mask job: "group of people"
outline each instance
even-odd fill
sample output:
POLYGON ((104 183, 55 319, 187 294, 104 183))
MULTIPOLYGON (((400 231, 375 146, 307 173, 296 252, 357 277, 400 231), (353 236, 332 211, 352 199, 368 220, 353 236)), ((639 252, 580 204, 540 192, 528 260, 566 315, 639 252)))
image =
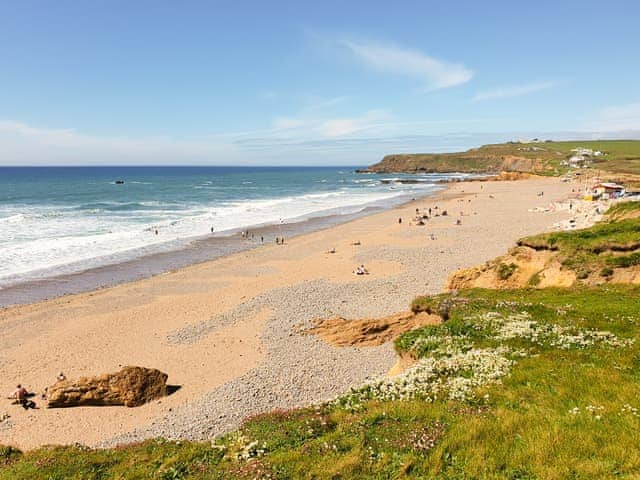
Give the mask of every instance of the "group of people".
MULTIPOLYGON (((430 220, 432 216, 438 217, 441 216, 447 216, 448 212, 445 210, 440 211, 436 205, 433 209, 430 207, 422 212, 419 207, 415 209, 415 215, 412 219, 410 223, 411 225, 424 226, 426 221, 430 220)), ((402 224, 402 218, 399 218, 397 223, 402 224)))
MULTIPOLYGON (((18 384, 15 389, 7 398, 14 401, 12 403, 22 406, 26 410, 33 409, 37 408, 35 401, 31 399, 36 396, 36 394, 28 391, 22 384, 18 384)), ((56 379, 57 382, 64 381, 66 380, 66 375, 62 372, 60 372, 56 379)), ((47 394, 48 388, 45 388, 41 396, 42 400, 45 401, 47 400, 47 394)))

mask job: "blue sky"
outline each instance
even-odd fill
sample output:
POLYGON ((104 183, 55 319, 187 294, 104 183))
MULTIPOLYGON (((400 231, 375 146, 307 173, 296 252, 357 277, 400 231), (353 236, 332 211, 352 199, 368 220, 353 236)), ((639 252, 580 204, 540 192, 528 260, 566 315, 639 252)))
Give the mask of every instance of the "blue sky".
POLYGON ((272 164, 359 165, 373 163, 388 153, 463 149, 487 142, 526 136, 562 138, 621 137, 640 138, 640 48, 640 1, 501 2, 453 1, 356 2, 130 1, 0 1, 0 165, 57 164, 272 164))

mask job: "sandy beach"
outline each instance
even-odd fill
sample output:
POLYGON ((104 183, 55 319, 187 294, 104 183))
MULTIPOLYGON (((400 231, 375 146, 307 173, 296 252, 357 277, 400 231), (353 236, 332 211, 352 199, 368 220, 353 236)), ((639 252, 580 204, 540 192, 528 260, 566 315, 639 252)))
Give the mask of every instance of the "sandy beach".
POLYGON ((285 246, 270 244, 145 279, 87 293, 70 295, 34 304, 0 310, 0 391, 10 393, 20 381, 31 391, 42 392, 62 370, 69 379, 119 370, 122 365, 136 365, 157 368, 169 374, 168 383, 181 388, 166 398, 138 407, 87 407, 48 409, 38 400, 39 409, 26 411, 3 400, 0 411, 11 416, 0 424, 0 444, 11 444, 26 449, 45 444, 78 443, 103 446, 155 436, 202 439, 232 429, 247 415, 329 399, 371 377, 385 374, 396 362, 392 343, 371 347, 333 347, 312 336, 299 333, 317 319, 341 315, 347 318, 375 317, 405 310, 416 295, 441 291, 448 276, 456 270, 476 265, 503 253, 518 237, 549 230, 553 224, 571 218, 568 210, 541 212, 529 211, 568 198, 574 185, 550 177, 518 181, 453 183, 441 193, 327 229, 287 239, 285 246), (429 219, 424 226, 409 225, 416 209, 436 208, 449 214, 429 219), (355 277, 352 270, 363 263, 371 274, 355 277))

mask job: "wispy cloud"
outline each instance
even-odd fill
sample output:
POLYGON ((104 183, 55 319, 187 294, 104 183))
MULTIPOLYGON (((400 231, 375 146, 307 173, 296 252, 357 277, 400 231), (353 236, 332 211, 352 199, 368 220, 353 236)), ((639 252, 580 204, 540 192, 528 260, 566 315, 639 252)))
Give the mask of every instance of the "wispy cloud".
POLYGON ((3 154, 0 160, 0 164, 114 164, 161 164, 200 163, 222 158, 230 160, 235 158, 233 148, 225 142, 184 141, 165 138, 139 138, 111 137, 83 134, 74 129, 58 129, 35 127, 19 121, 0 120, 0 143, 3 147, 3 154))
POLYGON ((349 96, 336 96, 338 97, 326 98, 313 98, 305 108, 307 110, 323 110, 332 108, 343 103, 348 100, 349 96))
POLYGON ((0 132, 24 136, 36 136, 41 138, 45 138, 49 137, 53 139, 60 139, 73 137, 76 133, 74 129, 46 129, 33 127, 23 123, 14 121, 0 121, 0 132))
POLYGON ((360 115, 347 117, 314 117, 310 116, 290 117, 278 117, 274 120, 273 125, 274 129, 268 133, 289 137, 324 138, 328 137, 332 138, 350 135, 366 130, 374 128, 381 122, 390 118, 390 114, 383 110, 369 110, 360 115))
POLYGON ((584 122, 584 128, 591 130, 595 129, 606 132, 625 131, 633 131, 640 130, 640 101, 637 101, 624 104, 607 106, 598 110, 588 117, 588 120, 584 122))
POLYGON ((517 97, 527 95, 557 86, 557 82, 551 81, 544 81, 520 85, 497 87, 497 88, 479 92, 473 97, 472 101, 483 101, 517 97))
POLYGON ((416 78, 421 82, 426 90, 434 90, 452 87, 466 83, 473 77, 474 72, 460 63, 453 63, 437 59, 417 50, 399 47, 394 45, 348 40, 342 40, 338 42, 365 65, 375 70, 388 73, 416 78))

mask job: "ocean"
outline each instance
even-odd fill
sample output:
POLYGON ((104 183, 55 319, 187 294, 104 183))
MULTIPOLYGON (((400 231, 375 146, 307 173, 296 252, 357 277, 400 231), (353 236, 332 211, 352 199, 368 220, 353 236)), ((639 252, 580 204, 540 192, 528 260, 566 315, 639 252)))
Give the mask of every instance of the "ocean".
POLYGON ((323 216, 349 216, 371 207, 388 208, 414 196, 423 195, 438 188, 437 182, 453 175, 430 175, 410 176, 419 183, 403 184, 401 175, 355 174, 354 168, 340 167, 30 167, 2 167, 0 171, 0 288, 123 262, 160 252, 179 250, 195 240, 208 236, 230 236, 241 230, 267 225, 291 224, 323 216))

